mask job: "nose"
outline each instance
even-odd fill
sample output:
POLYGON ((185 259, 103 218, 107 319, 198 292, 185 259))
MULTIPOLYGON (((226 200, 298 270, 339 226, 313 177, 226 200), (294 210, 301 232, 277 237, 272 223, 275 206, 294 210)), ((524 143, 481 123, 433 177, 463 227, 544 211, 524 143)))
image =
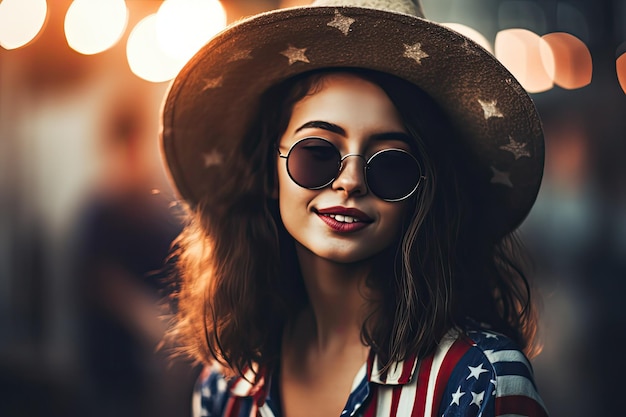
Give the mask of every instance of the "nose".
POLYGON ((356 195, 363 195, 367 194, 367 188, 364 169, 365 160, 361 155, 355 154, 347 154, 342 158, 340 171, 337 177, 332 184, 332 188, 338 191, 342 191, 349 196, 356 195))

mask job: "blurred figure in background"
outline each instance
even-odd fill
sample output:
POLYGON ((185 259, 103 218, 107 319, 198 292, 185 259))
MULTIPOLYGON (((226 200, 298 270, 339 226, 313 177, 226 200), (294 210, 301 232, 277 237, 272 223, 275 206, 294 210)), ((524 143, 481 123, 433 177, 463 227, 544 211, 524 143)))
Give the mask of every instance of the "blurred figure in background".
POLYGON ((88 196, 79 225, 77 241, 78 291, 77 298, 82 318, 81 345, 82 359, 87 379, 80 396, 83 413, 94 416, 168 416, 189 415, 190 400, 194 376, 193 368, 189 363, 171 362, 167 350, 157 350, 165 328, 162 305, 167 293, 165 262, 172 241, 180 230, 180 224, 174 216, 166 198, 154 189, 155 176, 147 146, 153 146, 154 140, 145 133, 147 107, 142 101, 143 94, 132 91, 124 94, 111 104, 111 112, 105 114, 102 147, 102 180, 93 195, 88 196))

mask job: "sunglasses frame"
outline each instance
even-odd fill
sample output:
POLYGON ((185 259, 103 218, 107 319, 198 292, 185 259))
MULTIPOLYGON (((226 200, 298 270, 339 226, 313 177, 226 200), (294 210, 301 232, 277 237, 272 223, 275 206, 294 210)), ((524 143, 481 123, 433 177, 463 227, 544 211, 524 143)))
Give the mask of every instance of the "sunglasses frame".
POLYGON ((388 148, 377 151, 367 159, 362 155, 355 153, 349 153, 343 156, 337 146, 330 141, 322 137, 316 136, 308 136, 297 141, 291 145, 286 155, 281 154, 280 150, 277 146, 278 157, 285 159, 287 172, 292 181, 300 187, 311 190, 318 190, 326 187, 334 182, 339 176, 343 169, 345 159, 352 156, 358 156, 365 162, 364 167, 364 179, 368 190, 379 199, 388 202, 397 202, 402 201, 411 197, 419 187, 421 183, 426 177, 421 174, 413 189, 405 196, 397 199, 391 199, 383 198, 376 194, 369 186, 367 178, 367 172, 370 168, 370 163, 374 158, 383 153, 391 151, 397 151, 405 154, 415 161, 420 173, 422 173, 422 167, 418 160, 409 152, 403 149, 395 148, 388 148), (293 149, 302 142, 311 139, 317 139, 327 143, 334 149, 339 157, 338 165, 336 173, 334 177, 326 183, 320 186, 312 187, 306 187, 299 183, 293 176, 289 168, 289 157, 293 149))

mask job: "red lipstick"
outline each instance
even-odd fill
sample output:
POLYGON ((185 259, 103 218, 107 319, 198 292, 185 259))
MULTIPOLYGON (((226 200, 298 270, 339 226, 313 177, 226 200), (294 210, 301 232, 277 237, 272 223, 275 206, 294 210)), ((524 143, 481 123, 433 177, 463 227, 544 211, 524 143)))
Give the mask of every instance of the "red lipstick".
POLYGON ((364 228, 373 221, 367 214, 355 208, 350 208, 338 206, 316 210, 320 219, 336 232, 354 232, 364 228))

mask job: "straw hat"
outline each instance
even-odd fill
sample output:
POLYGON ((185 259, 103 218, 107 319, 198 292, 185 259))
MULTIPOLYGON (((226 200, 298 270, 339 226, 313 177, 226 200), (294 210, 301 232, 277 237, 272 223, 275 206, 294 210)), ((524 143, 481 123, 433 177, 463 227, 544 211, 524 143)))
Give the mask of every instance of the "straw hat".
POLYGON ((294 75, 325 67, 358 67, 389 73, 416 84, 440 105, 454 124, 468 150, 468 157, 482 183, 475 204, 492 226, 494 235, 502 235, 516 228, 525 217, 536 199, 543 171, 544 149, 542 127, 533 102, 517 80, 489 53, 474 42, 454 31, 425 19, 418 1, 401 0, 327 1, 316 1, 312 6, 290 8, 260 14, 235 23, 210 40, 182 69, 171 85, 164 104, 161 136, 165 159, 180 196, 193 207, 199 203, 211 207, 213 195, 225 195, 220 190, 226 185, 238 158, 248 130, 258 110, 260 96, 270 87, 294 75))

